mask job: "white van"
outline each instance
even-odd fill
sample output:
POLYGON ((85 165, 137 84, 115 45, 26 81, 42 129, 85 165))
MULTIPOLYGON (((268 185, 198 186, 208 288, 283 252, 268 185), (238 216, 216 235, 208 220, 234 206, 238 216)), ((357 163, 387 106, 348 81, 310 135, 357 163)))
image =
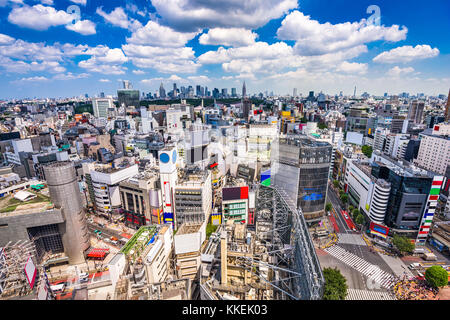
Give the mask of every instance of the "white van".
POLYGON ((422 265, 419 263, 413 263, 409 265, 409 269, 414 270, 415 270, 421 267, 422 265))
POLYGON ((66 285, 65 283, 60 283, 62 284, 52 285, 51 284, 50 288, 54 294, 63 293, 65 289, 66 285))
POLYGON ((82 283, 87 282, 89 279, 89 274, 85 272, 81 273, 80 273, 79 277, 79 281, 82 283))

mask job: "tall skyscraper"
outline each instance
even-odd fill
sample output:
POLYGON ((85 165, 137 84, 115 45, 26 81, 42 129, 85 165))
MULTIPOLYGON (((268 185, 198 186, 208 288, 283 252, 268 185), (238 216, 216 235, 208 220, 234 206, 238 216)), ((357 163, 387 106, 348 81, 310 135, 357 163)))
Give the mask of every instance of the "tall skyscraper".
POLYGON ((130 81, 128 80, 123 80, 123 89, 132 89, 132 85, 130 81))
POLYGON ((332 153, 332 147, 329 143, 316 141, 304 135, 293 135, 286 138, 280 138, 274 141, 271 152, 271 185, 278 188, 282 188, 300 209, 301 208, 306 220, 314 219, 324 215, 325 201, 327 194, 328 177, 330 168, 332 153))
POLYGON ((120 108, 123 104, 126 107, 133 106, 137 107, 141 104, 139 103, 140 99, 140 95, 139 90, 134 90, 133 91, 131 82, 128 80, 124 80, 122 81, 123 85, 123 89, 118 89, 118 98, 119 106, 120 108))
POLYGON ((177 87, 176 83, 173 83, 173 98, 176 98, 177 96, 177 87))
POLYGON ((163 83, 161 83, 159 90, 159 94, 160 98, 164 99, 165 97, 166 99, 166 95, 165 90, 163 86, 163 83))
POLYGON ((294 88, 293 91, 293 97, 297 97, 297 88, 294 88))
POLYGON ((449 93, 447 98, 447 102, 445 112, 445 121, 449 121, 450 119, 450 90, 449 88, 449 93))
POLYGON ((236 89, 237 88, 231 88, 231 95, 232 97, 236 97, 237 96, 236 89))
POLYGON ((244 81, 242 89, 242 98, 246 98, 247 94, 246 96, 246 86, 245 81, 244 81))

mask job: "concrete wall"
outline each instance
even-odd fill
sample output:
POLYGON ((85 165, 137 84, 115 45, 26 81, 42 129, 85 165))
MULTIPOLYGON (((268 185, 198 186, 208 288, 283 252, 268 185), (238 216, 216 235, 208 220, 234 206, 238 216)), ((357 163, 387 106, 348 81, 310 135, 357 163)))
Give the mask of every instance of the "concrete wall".
POLYGON ((47 225, 54 224, 59 224, 64 222, 61 210, 57 209, 49 210, 49 211, 25 214, 12 214, 10 215, 0 214, 0 246, 4 246, 10 241, 15 242, 19 240, 29 240, 27 229, 28 228, 47 225))

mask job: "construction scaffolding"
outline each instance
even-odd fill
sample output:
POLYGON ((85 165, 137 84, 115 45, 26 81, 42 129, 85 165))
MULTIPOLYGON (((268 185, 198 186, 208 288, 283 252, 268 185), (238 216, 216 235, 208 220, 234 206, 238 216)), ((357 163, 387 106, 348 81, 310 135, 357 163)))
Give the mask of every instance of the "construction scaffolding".
POLYGON ((297 210, 295 204, 283 189, 264 186, 260 185, 257 191, 256 212, 256 234, 259 241, 266 242, 268 253, 271 258, 265 265, 274 272, 273 280, 266 282, 275 289, 275 299, 288 299, 317 300, 321 299, 323 293, 324 279, 318 259, 301 209, 297 210))
MULTIPOLYGON (((26 240, 21 240, 13 244, 10 242, 0 249, 0 300, 5 299, 12 299, 15 297, 28 295, 32 293, 33 289, 30 284, 30 280, 28 279, 25 270, 27 264, 30 258, 36 267, 36 250, 33 242, 26 240)), ((31 268, 31 272, 36 269, 31 268)))

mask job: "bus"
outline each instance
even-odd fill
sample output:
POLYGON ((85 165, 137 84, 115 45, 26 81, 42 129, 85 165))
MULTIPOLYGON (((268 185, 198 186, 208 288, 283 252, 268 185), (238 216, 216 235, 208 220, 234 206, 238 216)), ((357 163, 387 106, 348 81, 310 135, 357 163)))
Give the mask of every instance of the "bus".
POLYGON ((63 293, 65 289, 66 285, 65 283, 60 283, 62 284, 52 285, 51 284, 50 288, 54 294, 63 293))

